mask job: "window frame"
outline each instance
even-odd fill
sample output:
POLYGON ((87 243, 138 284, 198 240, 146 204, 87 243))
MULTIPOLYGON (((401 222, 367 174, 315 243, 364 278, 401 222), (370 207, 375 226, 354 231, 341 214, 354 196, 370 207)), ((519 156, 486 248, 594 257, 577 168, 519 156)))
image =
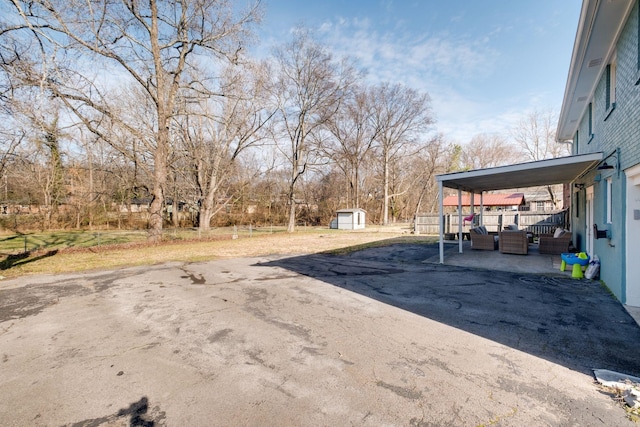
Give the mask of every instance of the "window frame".
POLYGON ((590 143, 594 136, 594 130, 593 109, 593 102, 588 103, 588 123, 589 143, 590 143))
POLYGON ((613 61, 607 65, 606 70, 606 84, 605 101, 606 111, 608 112, 611 110, 615 109, 616 101, 616 62, 613 61))
POLYGON ((605 71, 606 86, 605 91, 605 115, 604 120, 606 121, 615 108, 616 106, 617 73, 617 55, 614 51, 611 61, 607 65, 605 71))

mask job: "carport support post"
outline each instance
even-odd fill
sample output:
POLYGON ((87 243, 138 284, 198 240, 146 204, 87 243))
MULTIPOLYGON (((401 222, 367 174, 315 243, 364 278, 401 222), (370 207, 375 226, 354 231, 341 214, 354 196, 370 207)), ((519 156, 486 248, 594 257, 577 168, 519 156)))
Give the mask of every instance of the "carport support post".
POLYGON ((439 225, 440 223, 439 232, 440 230, 439 237, 439 246, 440 264, 444 264, 444 226, 445 226, 444 222, 443 207, 443 185, 442 181, 438 181, 439 201, 439 225))
POLYGON ((462 214, 462 193, 460 189, 458 189, 458 230, 459 238, 458 237, 459 244, 459 253, 463 253, 463 241, 462 243, 463 238, 462 223, 463 219, 462 214))
MULTIPOLYGON (((475 193, 472 191, 470 194, 470 214, 474 213, 475 205, 475 193)), ((471 223, 472 227, 474 224, 474 218, 472 218, 471 223)))

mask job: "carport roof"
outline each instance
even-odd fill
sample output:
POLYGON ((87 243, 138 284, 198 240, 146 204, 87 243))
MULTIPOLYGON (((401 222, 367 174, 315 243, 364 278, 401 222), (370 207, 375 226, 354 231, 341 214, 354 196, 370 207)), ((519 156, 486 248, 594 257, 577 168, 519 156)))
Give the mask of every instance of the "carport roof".
POLYGON ((451 188, 474 193, 504 189, 517 188, 524 188, 537 186, 558 184, 571 182, 598 164, 603 158, 603 152, 584 154, 497 167, 437 175, 435 180, 442 183, 443 187, 451 188))
MULTIPOLYGON (((484 206, 517 206, 525 204, 525 198, 523 193, 512 193, 510 194, 488 194, 484 196, 483 201, 484 206)), ((446 196, 443 200, 443 205, 449 207, 458 206, 458 196, 446 196)), ((470 195, 463 195, 461 202, 462 206, 471 206, 471 199, 470 195)))

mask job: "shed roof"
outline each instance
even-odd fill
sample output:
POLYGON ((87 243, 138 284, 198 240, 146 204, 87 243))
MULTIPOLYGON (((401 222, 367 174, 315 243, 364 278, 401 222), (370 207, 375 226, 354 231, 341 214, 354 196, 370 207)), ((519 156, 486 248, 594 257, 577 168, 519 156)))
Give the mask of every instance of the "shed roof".
POLYGON ((338 213, 348 213, 367 212, 363 209, 359 208, 352 208, 348 209, 342 209, 335 211, 338 213))

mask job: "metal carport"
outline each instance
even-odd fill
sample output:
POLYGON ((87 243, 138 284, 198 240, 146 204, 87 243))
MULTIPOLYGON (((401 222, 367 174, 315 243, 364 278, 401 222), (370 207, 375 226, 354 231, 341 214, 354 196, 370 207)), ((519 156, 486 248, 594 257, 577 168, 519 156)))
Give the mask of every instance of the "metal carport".
POLYGON ((440 263, 444 263, 444 257, 443 188, 445 187, 458 190, 459 238, 459 252, 462 253, 462 213, 461 204, 462 190, 471 193, 471 204, 473 209, 474 194, 480 194, 480 215, 482 215, 483 199, 483 193, 487 191, 532 187, 544 185, 571 183, 599 164, 603 158, 603 152, 597 152, 588 154, 577 155, 503 166, 437 175, 436 179, 439 191, 439 241, 440 263))

